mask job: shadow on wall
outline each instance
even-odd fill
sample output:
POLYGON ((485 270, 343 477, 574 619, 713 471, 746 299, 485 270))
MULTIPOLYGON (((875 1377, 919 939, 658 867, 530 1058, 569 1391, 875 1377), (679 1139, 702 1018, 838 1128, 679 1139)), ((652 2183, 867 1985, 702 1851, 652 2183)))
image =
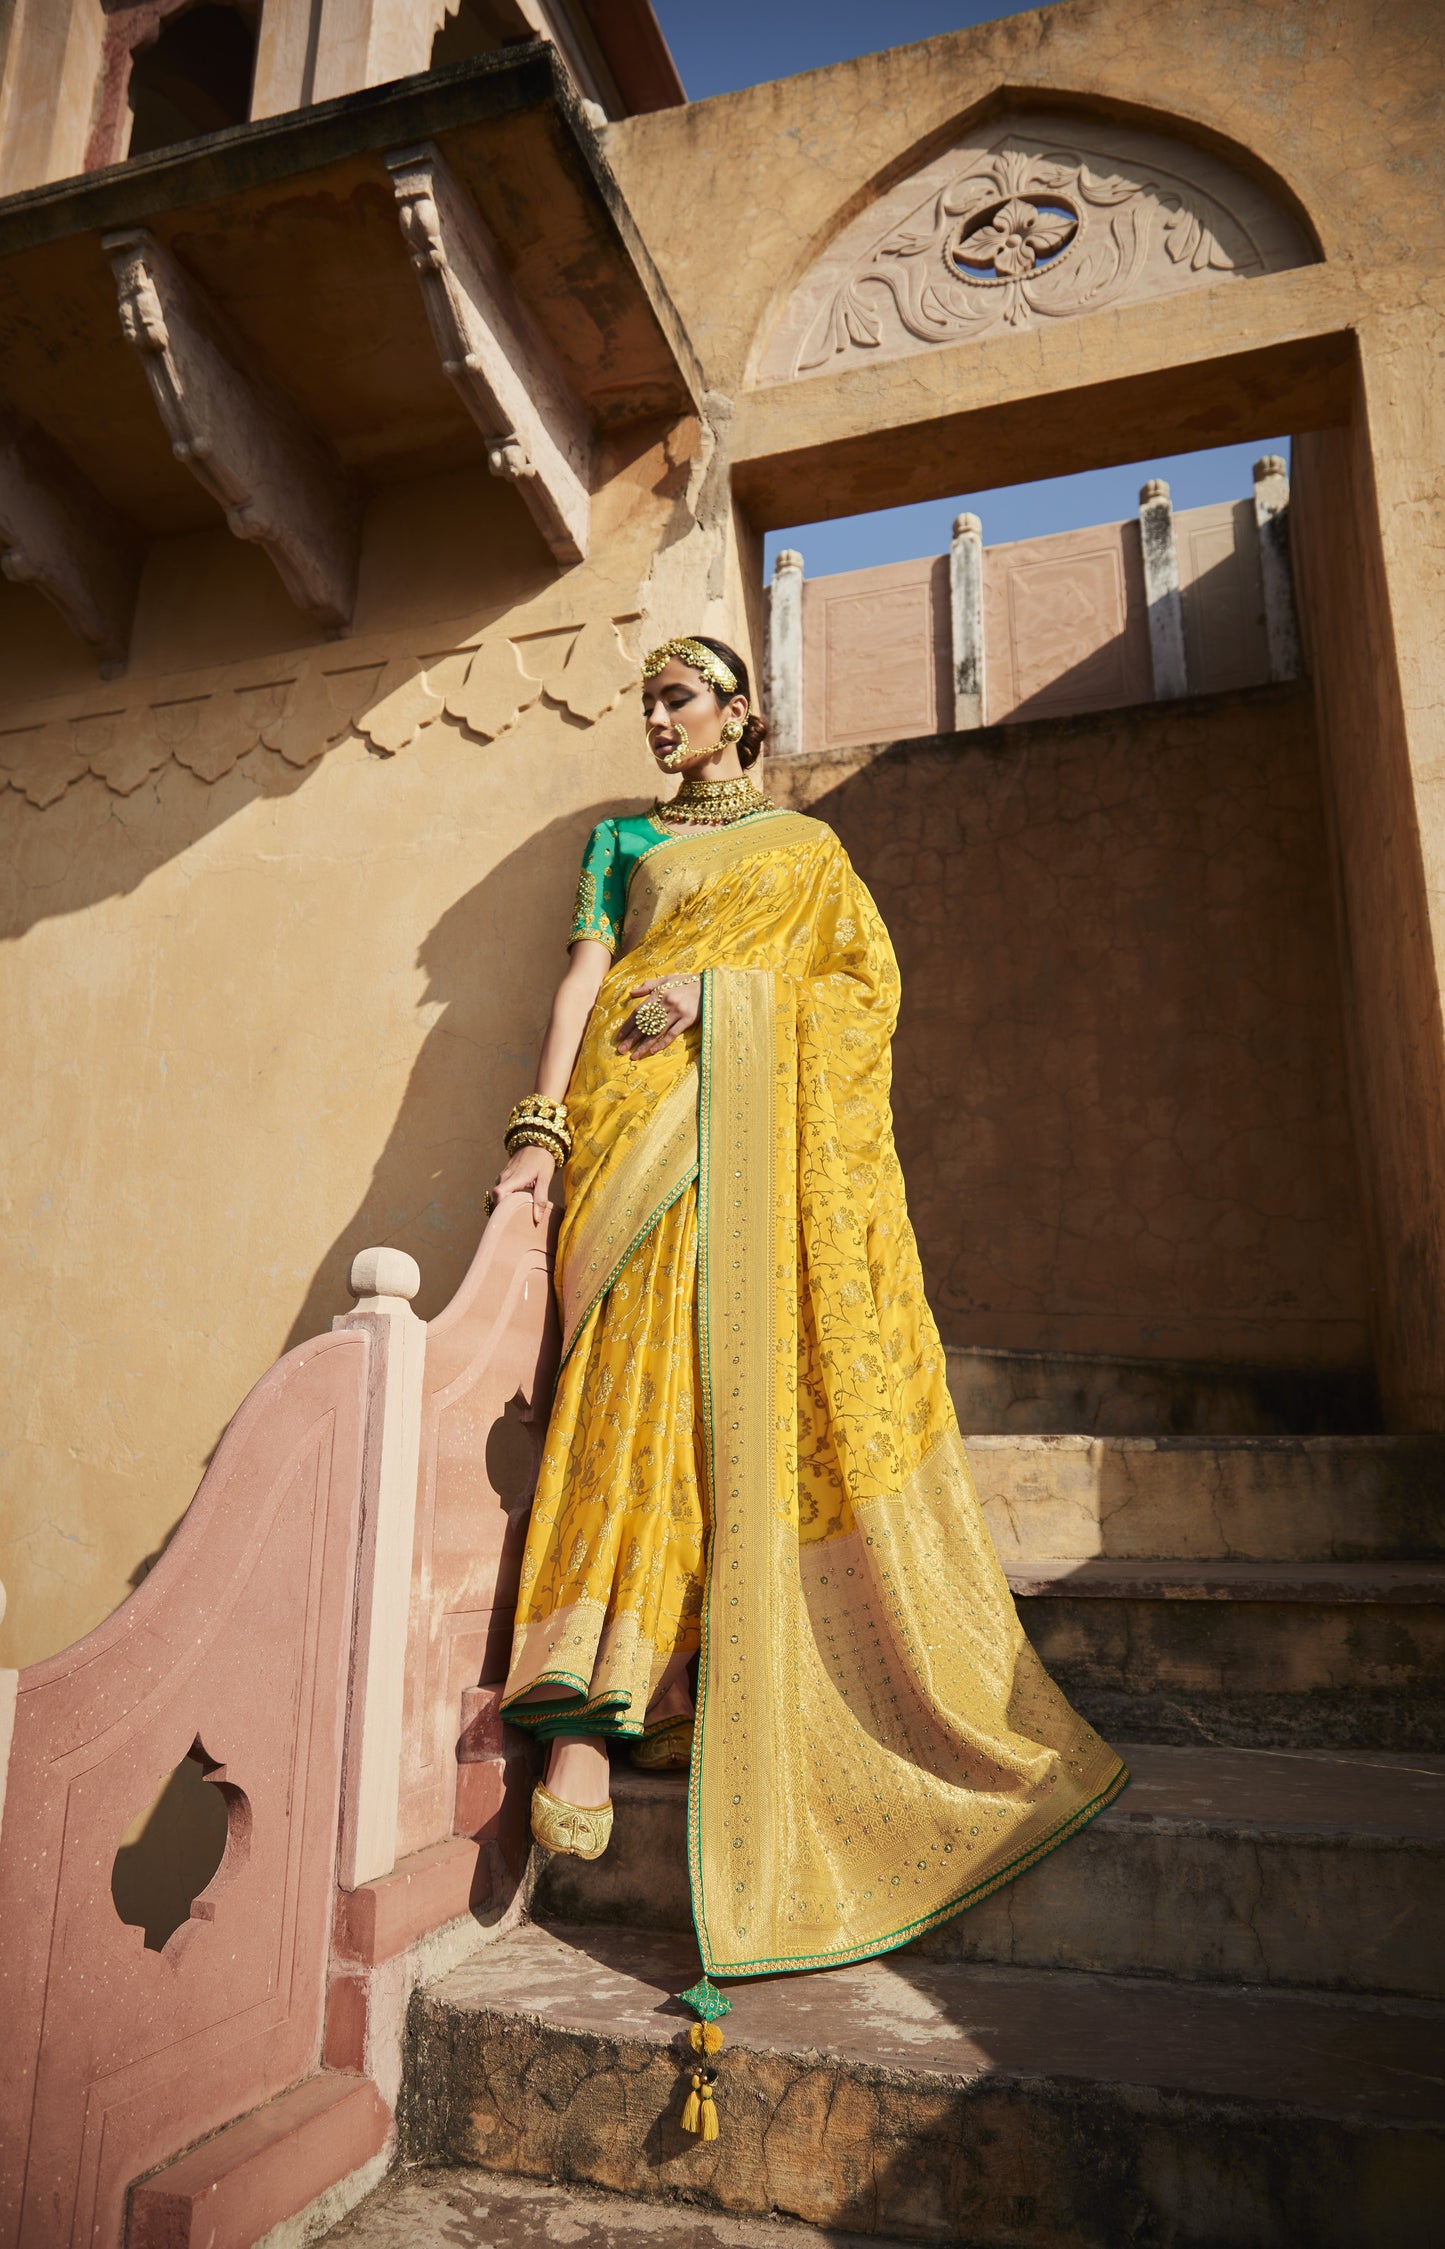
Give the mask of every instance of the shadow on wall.
POLYGON ((544 826, 443 913, 419 949, 418 962, 428 977, 420 1005, 443 1010, 419 1049, 395 1120, 359 1206, 322 1258, 288 1337, 288 1348, 327 1329, 334 1315, 351 1307, 348 1279, 352 1259, 364 1248, 382 1244, 407 1250, 422 1268, 418 1314, 433 1317, 450 1300, 471 1261, 485 1220, 484 1197, 504 1159, 501 1131, 512 1104, 530 1088, 553 991, 563 971, 582 849, 593 826, 602 818, 646 807, 609 801, 570 813, 544 826), (493 1023, 498 977, 519 986, 524 1032, 516 1045, 499 1047, 493 1023))
POLYGON ((98 778, 84 777, 59 800, 38 809, 4 788, 0 773, 0 802, 12 822, 6 832, 7 879, 0 914, 0 942, 18 939, 42 921, 84 912, 106 900, 133 894, 160 868, 184 856, 197 843, 259 800, 290 797, 320 770, 321 759, 299 768, 258 746, 216 782, 207 783, 178 767, 163 766, 130 795, 117 797, 98 778))

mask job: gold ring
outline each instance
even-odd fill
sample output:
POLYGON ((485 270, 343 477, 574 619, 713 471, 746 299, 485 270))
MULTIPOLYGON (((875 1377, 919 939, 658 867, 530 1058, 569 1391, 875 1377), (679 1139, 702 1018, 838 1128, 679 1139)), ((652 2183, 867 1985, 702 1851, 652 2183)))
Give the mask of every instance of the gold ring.
POLYGON ((671 1017, 667 1004, 656 998, 648 998, 639 1004, 634 1013, 634 1024, 638 1033, 647 1041, 659 1036, 669 1028, 671 1017))

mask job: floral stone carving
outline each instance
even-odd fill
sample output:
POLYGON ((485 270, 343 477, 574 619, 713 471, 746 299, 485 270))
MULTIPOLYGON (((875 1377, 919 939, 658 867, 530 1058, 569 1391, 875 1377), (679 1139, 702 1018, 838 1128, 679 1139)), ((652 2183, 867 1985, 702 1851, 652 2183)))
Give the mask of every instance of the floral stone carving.
POLYGON ((962 141, 901 181, 842 232, 796 289, 763 357, 760 380, 780 381, 1013 329, 1035 328, 1105 309, 1308 263, 1315 255, 1301 225, 1257 183, 1210 154, 1183 143, 1038 111, 1008 119, 985 140, 962 141))

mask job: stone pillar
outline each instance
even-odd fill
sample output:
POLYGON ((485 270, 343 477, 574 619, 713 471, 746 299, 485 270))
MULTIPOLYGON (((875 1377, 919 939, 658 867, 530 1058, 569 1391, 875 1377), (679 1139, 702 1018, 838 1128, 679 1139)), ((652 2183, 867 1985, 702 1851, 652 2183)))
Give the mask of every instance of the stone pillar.
POLYGON ((363 1498, 337 1873, 339 1885, 348 1890, 392 1872, 396 1855, 426 1332, 410 1305, 420 1286, 420 1268, 406 1252, 384 1247, 362 1251, 352 1263, 349 1287, 358 1300, 355 1310, 332 1321, 336 1329, 361 1328, 371 1330, 372 1368, 363 1471, 363 1498))
POLYGON ((1175 699, 1189 693, 1178 566, 1169 484, 1161 479, 1151 479, 1139 489, 1139 518, 1155 700, 1175 699))
POLYGON ((981 728, 985 723, 985 666, 982 525, 976 514, 963 513, 954 521, 950 555, 951 672, 953 687, 953 726, 956 732, 981 728))
POLYGON ((1302 666, 1289 545, 1289 482, 1285 460, 1276 454, 1262 457, 1253 468, 1255 522, 1257 526, 1270 681, 1287 681, 1300 677, 1302 666))
POLYGON ((766 715, 770 729, 769 748, 773 755, 793 755, 803 750, 802 642, 803 556, 794 550, 781 550, 777 556, 770 591, 766 675, 766 715))

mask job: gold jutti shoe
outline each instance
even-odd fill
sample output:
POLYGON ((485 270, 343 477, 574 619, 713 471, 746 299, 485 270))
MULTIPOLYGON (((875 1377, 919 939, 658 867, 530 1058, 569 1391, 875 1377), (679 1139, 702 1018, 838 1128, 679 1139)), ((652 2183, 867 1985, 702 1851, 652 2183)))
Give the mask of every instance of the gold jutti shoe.
POLYGON ((629 1758, 634 1767, 644 1770, 659 1771, 686 1769, 691 1765, 694 1736, 694 1718, 686 1717, 665 1724, 632 1745, 629 1758))
POLYGON ((531 1803, 531 1831, 536 1843, 550 1852, 560 1855, 574 1855, 585 1860, 594 1860, 601 1856, 610 1842, 614 1815, 611 1800, 600 1807, 580 1807, 557 1798, 540 1783, 534 1787, 531 1803))

